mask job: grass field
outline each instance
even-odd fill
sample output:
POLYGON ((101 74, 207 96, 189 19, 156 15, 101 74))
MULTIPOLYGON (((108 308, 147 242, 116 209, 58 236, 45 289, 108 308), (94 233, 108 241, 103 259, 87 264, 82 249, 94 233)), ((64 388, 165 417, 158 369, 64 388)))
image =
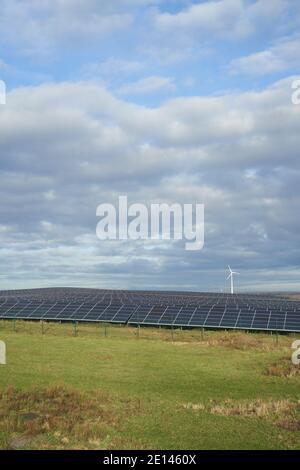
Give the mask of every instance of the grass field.
POLYGON ((0 448, 48 449, 243 449, 300 449, 300 367, 291 364, 291 343, 298 337, 294 335, 276 335, 228 331, 210 332, 155 329, 136 329, 127 327, 80 325, 76 333, 71 324, 48 324, 43 327, 39 323, 13 322, 1 321, 0 326, 0 339, 7 343, 7 365, 0 366, 0 448))

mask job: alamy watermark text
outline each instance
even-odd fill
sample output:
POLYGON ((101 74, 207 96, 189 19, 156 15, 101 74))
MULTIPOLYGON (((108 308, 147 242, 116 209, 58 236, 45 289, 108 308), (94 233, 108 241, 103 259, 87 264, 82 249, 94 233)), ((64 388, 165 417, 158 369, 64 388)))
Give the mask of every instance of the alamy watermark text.
POLYGON ((134 240, 186 240, 185 249, 189 251, 201 250, 204 245, 204 204, 184 204, 174 203, 170 205, 165 203, 154 203, 150 205, 150 210, 145 204, 137 203, 128 205, 127 196, 119 196, 118 201, 118 207, 108 203, 100 204, 97 209, 96 214, 101 219, 97 225, 96 233, 99 240, 125 240, 129 239, 134 240))
POLYGON ((3 104, 5 105, 6 103, 6 86, 4 81, 0 80, 0 105, 3 104))

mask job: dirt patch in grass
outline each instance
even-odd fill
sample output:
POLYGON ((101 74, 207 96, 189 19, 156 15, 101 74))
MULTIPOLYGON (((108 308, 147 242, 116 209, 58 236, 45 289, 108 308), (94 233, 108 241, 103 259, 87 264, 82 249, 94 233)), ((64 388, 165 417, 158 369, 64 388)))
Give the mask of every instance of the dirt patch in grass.
POLYGON ((243 350, 254 349, 252 348, 259 349, 263 349, 265 350, 270 348, 270 345, 264 341, 264 339, 257 338, 257 337, 251 334, 241 333, 237 333, 233 332, 235 333, 224 334, 220 337, 216 339, 209 342, 211 344, 222 346, 229 348, 243 350))
POLYGON ((183 404, 183 408, 195 411, 205 411, 214 414, 226 416, 256 416, 260 417, 275 416, 281 416, 284 414, 299 408, 300 412, 300 402, 294 402, 288 399, 284 400, 265 401, 257 399, 259 400, 251 401, 237 402, 233 400, 227 400, 220 402, 211 401, 209 404, 197 403, 187 403, 183 404))
POLYGON ((295 377, 299 377, 300 375, 300 365, 294 365, 292 362, 290 357, 285 357, 274 363, 273 363, 267 367, 265 371, 265 375, 269 376, 282 377, 288 378, 295 377))
MULTIPOLYGON (((262 335, 260 337, 253 334, 248 334, 244 332, 238 332, 233 331, 229 332, 225 332, 219 333, 216 331, 214 335, 209 334, 205 334, 201 340, 194 340, 193 344, 202 347, 216 347, 216 346, 229 348, 230 349, 244 350, 255 349, 264 351, 268 351, 273 349, 277 347, 276 343, 270 337, 266 337, 262 335)), ((191 345, 191 341, 175 341, 173 344, 177 346, 191 345)))
POLYGON ((99 390, 92 393, 69 390, 63 387, 55 387, 43 389, 34 389, 30 391, 19 391, 11 387, 0 393, 0 432, 5 435, 5 448, 54 448, 58 449, 71 448, 94 448, 101 449, 114 446, 113 440, 115 431, 120 431, 126 417, 141 412, 141 406, 137 407, 135 401, 113 397, 107 393, 99 390))
POLYGON ((258 400, 240 403, 236 403, 230 400, 229 400, 221 404, 211 406, 210 412, 214 414, 225 415, 225 416, 238 415, 247 417, 252 416, 262 417, 277 416, 281 416, 292 411, 296 405, 296 407, 299 405, 287 400, 267 401, 258 400))
POLYGON ((279 427, 280 427, 286 430, 294 432, 296 431, 300 431, 300 420, 283 419, 278 422, 279 427))
POLYGON ((194 411, 205 411, 205 405, 201 403, 193 404, 195 403, 187 403, 182 406, 186 409, 190 409, 194 411))
POLYGON ((262 418, 270 420, 280 427, 290 431, 300 431, 300 401, 287 399, 281 400, 272 400, 266 401, 258 399, 253 401, 247 401, 239 402, 232 400, 227 400, 217 403, 213 401, 205 405, 202 403, 187 403, 183 404, 184 408, 195 412, 204 411, 215 415, 228 416, 237 416, 249 418, 254 417, 262 418))

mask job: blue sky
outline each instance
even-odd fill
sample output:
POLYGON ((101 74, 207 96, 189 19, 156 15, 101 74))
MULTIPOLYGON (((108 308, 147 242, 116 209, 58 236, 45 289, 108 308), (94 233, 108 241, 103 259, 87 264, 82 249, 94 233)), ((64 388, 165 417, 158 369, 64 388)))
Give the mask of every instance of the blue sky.
POLYGON ((254 1, 236 0, 194 2, 190 1, 116 1, 108 2, 82 1, 2 1, 1 37, 1 75, 6 80, 9 89, 22 85, 38 85, 47 81, 54 82, 81 80, 92 80, 104 83, 115 92, 126 85, 135 83, 150 77, 161 77, 170 81, 152 82, 154 91, 150 93, 152 81, 148 85, 148 92, 142 94, 130 87, 129 99, 144 104, 155 105, 174 96, 206 95, 239 90, 259 89, 289 74, 298 74, 299 62, 299 2, 291 0, 254 1), (90 23, 96 16, 94 30, 89 32, 90 23), (248 70, 247 65, 252 59, 252 67, 248 70), (258 53, 266 56, 259 61, 258 53))
POLYGON ((299 224, 296 216, 300 203, 299 180, 300 107, 291 103, 291 83, 300 73, 300 3, 296 0, 219 0, 213 1, 165 0, 51 0, 0 0, 0 78, 6 82, 8 103, 0 106, 0 160, 1 182, 0 231, 0 279, 4 288, 67 285, 131 288, 153 288, 207 290, 227 289, 223 271, 229 262, 242 273, 239 280, 239 290, 298 290, 300 277, 299 224), (126 194, 132 202, 198 202, 206 205, 206 247, 195 256, 185 251, 180 243, 101 242, 95 238, 96 206, 102 202, 114 202, 118 194, 126 194))

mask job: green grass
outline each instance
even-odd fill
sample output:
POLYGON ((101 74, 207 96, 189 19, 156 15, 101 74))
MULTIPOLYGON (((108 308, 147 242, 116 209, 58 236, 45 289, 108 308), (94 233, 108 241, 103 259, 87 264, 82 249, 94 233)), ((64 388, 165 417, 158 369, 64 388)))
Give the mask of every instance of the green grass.
POLYGON ((200 331, 176 331, 172 334, 171 330, 141 329, 139 339, 136 329, 125 327, 108 327, 106 333, 103 326, 79 325, 78 336, 74 337, 73 325, 47 325, 43 335, 40 324, 19 322, 13 332, 13 322, 0 322, 0 339, 7 343, 7 365, 0 367, 0 447, 9 449, 16 438, 24 438, 23 448, 81 448, 230 449, 275 449, 300 448, 300 374, 290 362, 291 344, 295 337, 280 335, 278 339, 273 335, 233 332, 205 332, 204 339, 200 331), (27 412, 37 413, 37 417, 32 420, 23 420, 22 415, 27 412), (74 409, 67 404, 69 393, 77 404, 74 409))

